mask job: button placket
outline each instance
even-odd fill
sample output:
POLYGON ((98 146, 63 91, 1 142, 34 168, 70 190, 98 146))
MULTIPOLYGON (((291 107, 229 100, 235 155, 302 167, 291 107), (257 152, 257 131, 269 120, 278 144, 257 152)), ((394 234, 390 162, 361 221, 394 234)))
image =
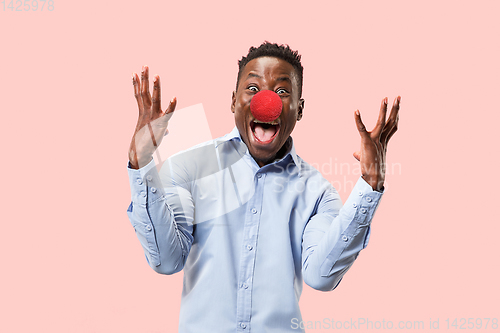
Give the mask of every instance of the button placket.
POLYGON ((261 173, 256 173, 254 181, 255 187, 255 192, 253 197, 247 204, 247 211, 243 231, 242 253, 240 259, 240 273, 238 282, 240 287, 237 293, 237 316, 238 324, 237 331, 241 332, 250 330, 249 324, 251 313, 252 296, 253 276, 254 276, 256 249, 261 210, 264 191, 263 187, 264 183, 265 175, 261 173))

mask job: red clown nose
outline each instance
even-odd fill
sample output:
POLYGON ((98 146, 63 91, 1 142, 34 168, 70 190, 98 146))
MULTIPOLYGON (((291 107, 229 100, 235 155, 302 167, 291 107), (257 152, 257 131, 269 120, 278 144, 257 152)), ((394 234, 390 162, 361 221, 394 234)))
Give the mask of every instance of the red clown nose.
POLYGON ((255 94, 252 99, 250 104, 250 108, 251 112, 255 118, 259 121, 264 122, 271 122, 278 118, 282 110, 282 103, 281 99, 278 94, 270 90, 262 90, 255 94))

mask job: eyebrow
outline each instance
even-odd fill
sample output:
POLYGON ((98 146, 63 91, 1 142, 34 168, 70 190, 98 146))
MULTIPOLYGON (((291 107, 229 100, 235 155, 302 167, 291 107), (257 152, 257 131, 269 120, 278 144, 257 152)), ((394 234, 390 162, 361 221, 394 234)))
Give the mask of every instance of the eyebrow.
MULTIPOLYGON (((280 82, 283 81, 290 82, 288 83, 292 84, 291 79, 287 76, 281 76, 276 79, 276 81, 280 82)), ((262 79, 262 76, 259 75, 255 73, 251 72, 250 72, 247 77, 247 79, 251 77, 254 77, 262 79)))
POLYGON ((287 76, 283 76, 278 78, 277 77, 276 81, 286 81, 290 83, 290 84, 292 83, 290 78, 287 76))
POLYGON ((247 79, 251 77, 263 78, 261 76, 255 73, 250 72, 247 77, 247 79))

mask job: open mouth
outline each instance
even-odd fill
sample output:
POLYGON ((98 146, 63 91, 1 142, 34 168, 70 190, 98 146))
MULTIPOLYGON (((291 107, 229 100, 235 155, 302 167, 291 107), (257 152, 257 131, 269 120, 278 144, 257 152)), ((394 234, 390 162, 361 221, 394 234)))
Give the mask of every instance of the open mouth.
POLYGON ((279 124, 276 122, 267 123, 265 122, 261 122, 253 119, 250 123, 251 130, 257 142, 265 144, 271 143, 278 133, 280 128, 279 124))

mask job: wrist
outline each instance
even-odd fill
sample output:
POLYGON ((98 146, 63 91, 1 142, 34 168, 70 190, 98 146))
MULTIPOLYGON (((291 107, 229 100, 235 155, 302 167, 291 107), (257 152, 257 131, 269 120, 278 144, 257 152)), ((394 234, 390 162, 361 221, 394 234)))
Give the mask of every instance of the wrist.
POLYGON ((132 169, 139 169, 145 166, 150 163, 152 159, 152 155, 142 156, 137 156, 136 152, 134 151, 129 151, 129 162, 132 169))
POLYGON ((374 191, 382 192, 384 183, 384 178, 376 176, 362 175, 362 178, 371 186, 374 191))

